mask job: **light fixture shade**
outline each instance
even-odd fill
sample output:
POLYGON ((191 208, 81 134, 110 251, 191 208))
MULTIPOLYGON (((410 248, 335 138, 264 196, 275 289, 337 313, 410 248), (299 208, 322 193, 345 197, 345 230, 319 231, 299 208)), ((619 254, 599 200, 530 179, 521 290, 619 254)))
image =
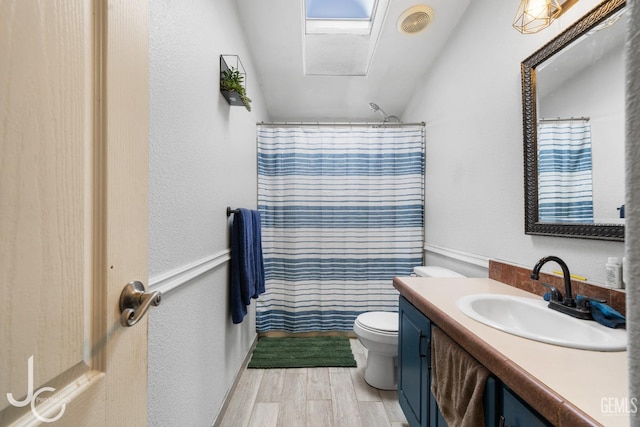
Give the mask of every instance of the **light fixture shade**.
POLYGON ((549 26, 553 21, 557 17, 561 14, 562 8, 557 0, 522 0, 513 23, 514 28, 524 34, 536 33, 549 26))

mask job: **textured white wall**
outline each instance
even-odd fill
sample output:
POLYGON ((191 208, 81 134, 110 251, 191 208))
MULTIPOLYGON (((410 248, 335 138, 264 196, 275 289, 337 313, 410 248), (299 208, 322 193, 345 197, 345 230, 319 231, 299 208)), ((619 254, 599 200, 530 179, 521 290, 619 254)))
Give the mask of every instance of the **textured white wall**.
MULTIPOLYGON (((591 282, 604 283, 607 256, 623 257, 624 243, 524 235, 523 143, 520 63, 598 3, 593 0, 582 0, 549 28, 535 35, 522 35, 511 27, 517 6, 506 7, 503 0, 487 0, 480 2, 472 2, 455 32, 412 99, 402 117, 406 121, 426 121, 426 244, 532 267, 541 256, 556 255, 564 259, 573 273, 587 277, 591 282)), ((427 264, 432 262, 427 252, 427 264)), ((558 266, 548 265, 549 270, 558 266)))
MULTIPOLYGON (((229 249, 229 225, 225 206, 255 208, 257 203, 255 122, 267 120, 256 71, 252 66, 234 0, 150 0, 150 123, 149 266, 152 285, 155 278, 229 249), (247 71, 247 93, 252 100, 253 112, 248 112, 242 107, 230 107, 219 92, 219 54, 239 54, 247 71)), ((241 325, 232 325, 228 309, 228 263, 224 263, 165 295, 162 304, 150 312, 149 333, 149 426, 207 426, 213 423, 255 336, 255 326, 253 310, 241 325)))
MULTIPOLYGON (((626 192, 628 215, 626 234, 626 254, 628 266, 627 275, 628 286, 627 295, 627 310, 629 337, 629 346, 628 350, 630 375, 629 380, 630 387, 629 396, 636 399, 636 403, 640 403, 640 312, 638 308, 640 304, 640 9, 637 0, 628 1, 632 10, 630 29, 628 33, 628 46, 627 85, 628 89, 627 104, 626 176, 626 192)), ((631 425, 635 427, 640 426, 640 413, 631 414, 631 425)))

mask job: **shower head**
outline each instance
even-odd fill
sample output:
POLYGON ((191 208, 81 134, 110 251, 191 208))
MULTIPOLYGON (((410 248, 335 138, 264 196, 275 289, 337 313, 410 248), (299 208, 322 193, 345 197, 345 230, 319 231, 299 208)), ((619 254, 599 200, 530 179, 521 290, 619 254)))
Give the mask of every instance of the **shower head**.
POLYGON ((375 112, 379 112, 383 117, 384 121, 385 122, 389 121, 389 116, 376 104, 372 102, 371 102, 368 104, 370 109, 375 112))
POLYGON ((392 118, 394 120, 398 123, 402 123, 398 117, 396 116, 389 116, 375 103, 371 102, 368 104, 370 109, 375 112, 379 112, 382 115, 383 119, 383 123, 390 122, 392 118))

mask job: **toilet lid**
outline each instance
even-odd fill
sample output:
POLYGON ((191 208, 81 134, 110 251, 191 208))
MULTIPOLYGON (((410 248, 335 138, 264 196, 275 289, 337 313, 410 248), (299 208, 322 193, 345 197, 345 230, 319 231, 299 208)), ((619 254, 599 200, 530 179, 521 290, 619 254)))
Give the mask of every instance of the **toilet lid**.
POLYGON ((390 312, 368 312, 358 315, 357 321, 364 327, 375 330, 391 332, 398 332, 398 313, 390 312))

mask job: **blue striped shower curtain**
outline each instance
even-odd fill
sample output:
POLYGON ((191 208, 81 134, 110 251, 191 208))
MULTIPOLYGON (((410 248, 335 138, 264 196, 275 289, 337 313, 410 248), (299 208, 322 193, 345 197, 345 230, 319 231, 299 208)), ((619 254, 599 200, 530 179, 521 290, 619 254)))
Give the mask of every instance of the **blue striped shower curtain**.
POLYGON ((538 126, 538 167, 539 171, 538 192, 539 222, 568 223, 593 223, 592 159, 591 148, 591 134, 590 123, 586 120, 568 120, 562 121, 540 122, 538 126))
POLYGON ((422 264, 424 233, 424 126, 380 127, 336 127, 321 126, 277 127, 273 125, 259 125, 257 133, 258 145, 258 203, 262 218, 262 235, 265 267, 266 291, 257 302, 256 326, 259 332, 274 331, 298 332, 321 331, 351 331, 357 314, 370 310, 397 311, 398 294, 392 285, 392 277, 410 275, 414 266, 422 264))

